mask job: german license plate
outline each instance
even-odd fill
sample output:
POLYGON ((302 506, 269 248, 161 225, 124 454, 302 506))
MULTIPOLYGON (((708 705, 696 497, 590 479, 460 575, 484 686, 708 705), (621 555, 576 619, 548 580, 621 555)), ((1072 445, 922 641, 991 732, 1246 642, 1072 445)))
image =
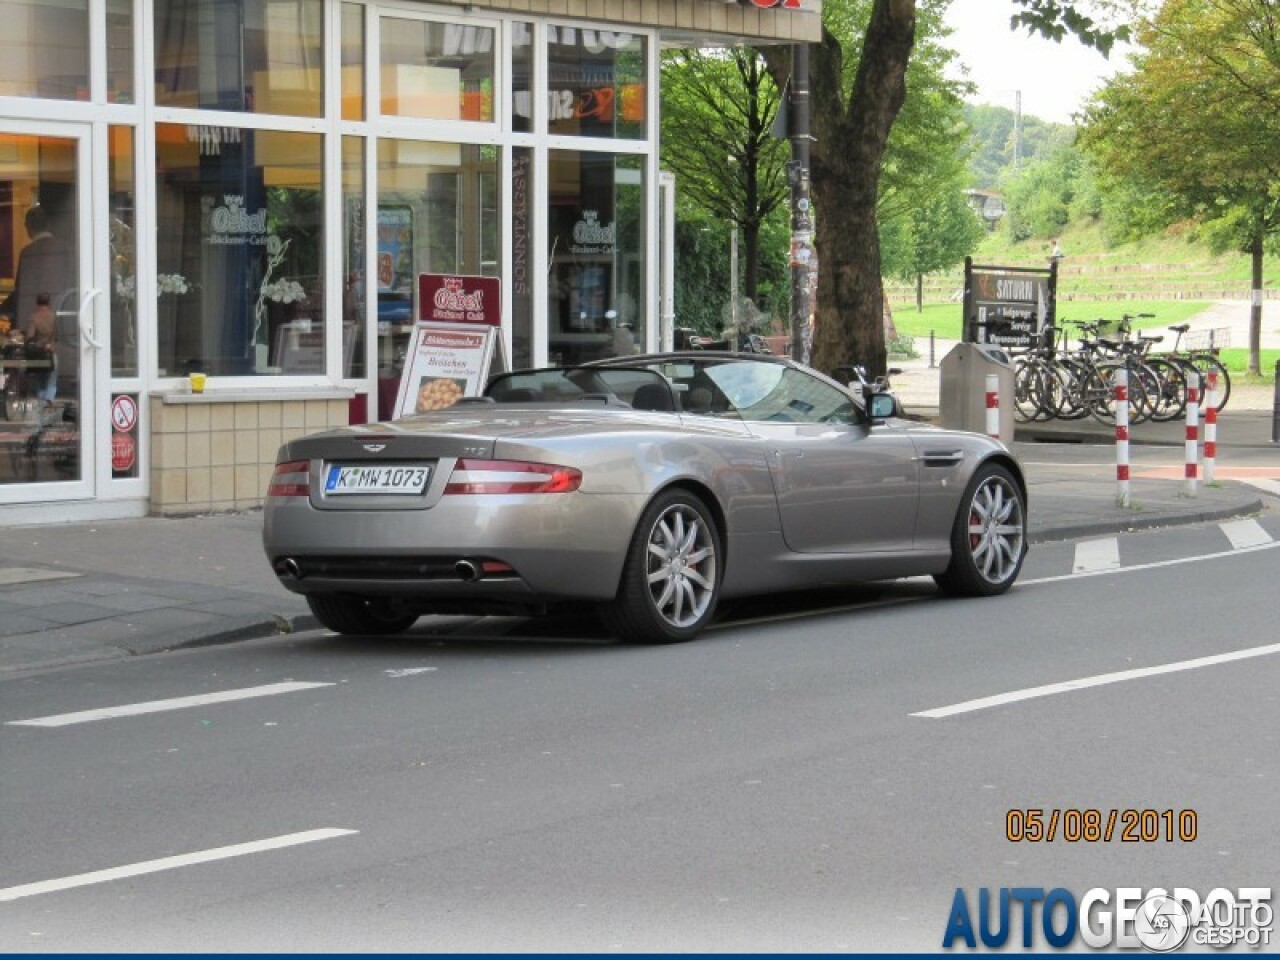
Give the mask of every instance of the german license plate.
POLYGON ((425 490, 430 474, 430 468, 423 466, 401 465, 335 465, 329 467, 325 484, 325 495, 392 494, 420 494, 425 490))

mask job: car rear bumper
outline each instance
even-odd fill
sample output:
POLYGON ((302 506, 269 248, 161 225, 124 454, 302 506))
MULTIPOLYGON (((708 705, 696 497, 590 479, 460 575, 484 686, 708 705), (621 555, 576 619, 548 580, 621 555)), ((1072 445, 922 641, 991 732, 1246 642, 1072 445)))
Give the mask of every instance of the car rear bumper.
POLYGON ((317 510, 304 498, 270 498, 265 509, 264 543, 269 563, 284 587, 298 593, 344 592, 454 601, 508 600, 520 602, 577 598, 599 600, 612 598, 616 593, 631 536, 646 499, 637 495, 572 494, 556 495, 458 495, 444 498, 428 510, 317 510))

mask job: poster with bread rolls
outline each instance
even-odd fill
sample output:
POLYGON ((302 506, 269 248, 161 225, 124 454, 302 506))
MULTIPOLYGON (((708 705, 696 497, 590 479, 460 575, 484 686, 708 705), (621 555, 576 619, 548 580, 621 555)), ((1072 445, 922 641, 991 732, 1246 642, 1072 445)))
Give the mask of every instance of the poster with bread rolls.
POLYGON ((501 329, 451 324, 419 324, 414 327, 404 365, 395 413, 396 419, 450 408, 464 397, 481 395, 488 378, 496 343, 500 343, 501 329))

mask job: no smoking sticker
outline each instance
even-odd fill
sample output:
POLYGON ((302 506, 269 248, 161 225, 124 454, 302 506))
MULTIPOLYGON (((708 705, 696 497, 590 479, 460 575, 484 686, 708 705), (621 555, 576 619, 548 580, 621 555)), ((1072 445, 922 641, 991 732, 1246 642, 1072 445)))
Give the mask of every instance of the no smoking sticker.
POLYGON ((131 395, 119 395, 113 398, 111 410, 112 421, 115 430, 122 433, 132 432, 137 423, 138 410, 137 403, 131 395))

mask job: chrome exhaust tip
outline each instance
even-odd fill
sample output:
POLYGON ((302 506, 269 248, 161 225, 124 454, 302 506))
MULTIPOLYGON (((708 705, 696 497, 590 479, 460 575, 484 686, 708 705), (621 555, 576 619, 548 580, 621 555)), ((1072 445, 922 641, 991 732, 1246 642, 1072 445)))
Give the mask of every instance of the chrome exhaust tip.
POLYGON ((482 573, 480 568, 474 562, 464 559, 456 562, 454 568, 455 572, 459 578, 465 582, 474 582, 481 578, 482 573))
POLYGON ((279 564, 285 573, 296 579, 301 579, 302 573, 300 566, 296 560, 292 558, 287 558, 279 564))

